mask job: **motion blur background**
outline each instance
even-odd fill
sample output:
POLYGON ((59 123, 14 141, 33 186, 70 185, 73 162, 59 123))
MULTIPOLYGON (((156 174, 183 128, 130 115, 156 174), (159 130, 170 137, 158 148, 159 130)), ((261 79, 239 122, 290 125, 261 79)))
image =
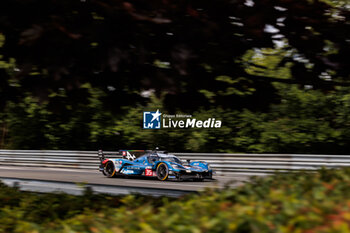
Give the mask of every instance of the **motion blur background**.
POLYGON ((170 151, 211 152, 308 153, 342 154, 349 153, 350 145, 350 58, 350 4, 345 0, 215 0, 132 0, 128 1, 108 0, 2 0, 0 4, 0 149, 56 149, 82 150, 151 149, 157 146, 170 151), (204 120, 210 117, 222 120, 222 129, 176 129, 142 130, 142 111, 157 109, 166 114, 192 114, 195 118, 204 120))

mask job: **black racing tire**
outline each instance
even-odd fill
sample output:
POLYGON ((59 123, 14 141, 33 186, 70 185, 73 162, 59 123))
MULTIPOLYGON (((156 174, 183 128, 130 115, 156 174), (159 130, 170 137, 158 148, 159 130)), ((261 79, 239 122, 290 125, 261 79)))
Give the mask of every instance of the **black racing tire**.
POLYGON ((104 168, 104 172, 107 177, 110 178, 114 177, 116 172, 114 164, 112 161, 108 161, 105 166, 104 168))
POLYGON ((162 181, 164 181, 168 178, 169 172, 168 166, 164 163, 159 163, 157 166, 156 173, 157 171, 157 178, 162 181))

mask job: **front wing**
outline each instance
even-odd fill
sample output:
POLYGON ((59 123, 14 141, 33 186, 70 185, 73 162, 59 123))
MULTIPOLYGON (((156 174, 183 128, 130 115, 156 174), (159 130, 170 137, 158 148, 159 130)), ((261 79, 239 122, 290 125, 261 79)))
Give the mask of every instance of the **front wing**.
POLYGON ((179 171, 169 171, 169 178, 172 179, 172 178, 184 180, 189 179, 212 179, 212 171, 201 172, 195 171, 188 172, 188 170, 181 170, 179 171))

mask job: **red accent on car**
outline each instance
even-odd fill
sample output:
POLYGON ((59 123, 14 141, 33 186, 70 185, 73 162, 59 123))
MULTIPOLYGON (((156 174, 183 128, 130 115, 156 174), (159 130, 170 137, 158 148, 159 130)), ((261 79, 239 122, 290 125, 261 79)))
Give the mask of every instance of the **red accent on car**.
POLYGON ((108 159, 106 159, 101 163, 104 164, 110 160, 108 159))
POLYGON ((153 173, 151 169, 145 169, 145 176, 153 176, 153 173))

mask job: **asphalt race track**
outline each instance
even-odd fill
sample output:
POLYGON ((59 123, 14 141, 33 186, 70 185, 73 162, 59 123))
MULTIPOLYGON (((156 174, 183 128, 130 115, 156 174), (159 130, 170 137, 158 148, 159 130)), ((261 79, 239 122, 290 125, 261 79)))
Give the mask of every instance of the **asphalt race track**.
POLYGON ((89 186, 96 192, 114 194, 141 193, 148 195, 158 195, 178 196, 190 192, 194 192, 202 190, 208 187, 216 188, 220 188, 226 185, 235 186, 240 185, 250 177, 241 175, 233 176, 214 176, 214 180, 204 180, 203 182, 183 181, 159 181, 155 179, 129 178, 107 178, 97 170, 65 169, 30 167, 8 167, 0 166, 0 180, 9 185, 19 185, 22 190, 42 192, 64 192, 78 195, 82 193, 83 186, 89 186))

